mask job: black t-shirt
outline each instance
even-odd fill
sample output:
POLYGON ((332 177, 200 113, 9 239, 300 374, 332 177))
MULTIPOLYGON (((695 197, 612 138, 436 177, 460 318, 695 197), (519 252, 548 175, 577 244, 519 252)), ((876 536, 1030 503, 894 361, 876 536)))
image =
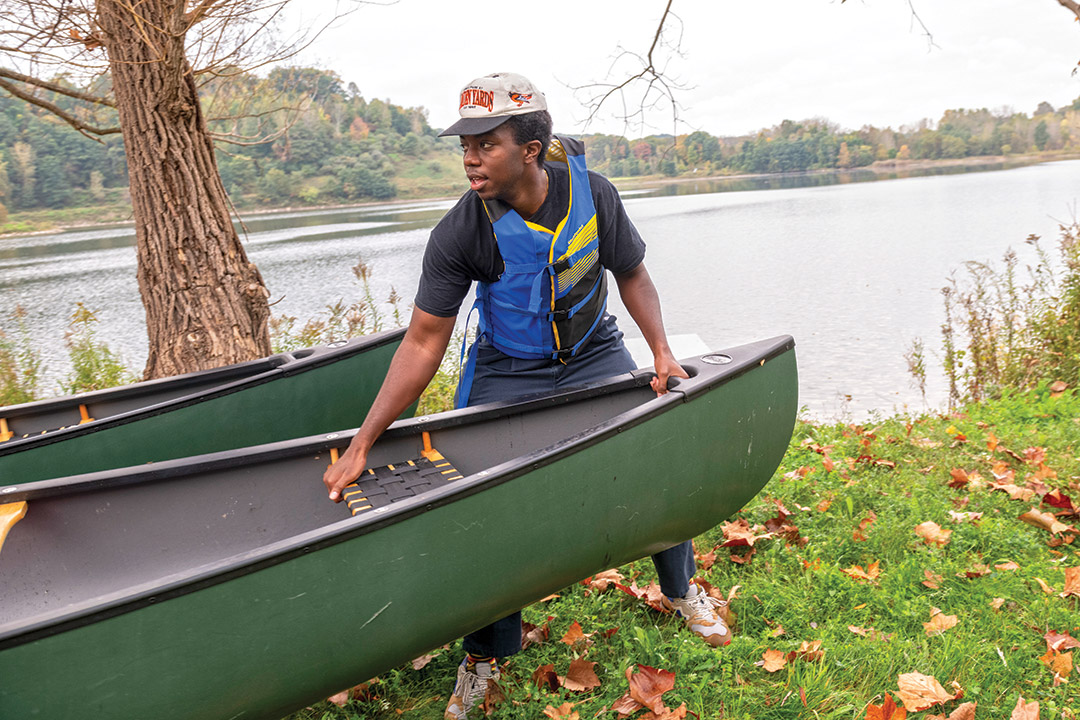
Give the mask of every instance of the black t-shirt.
MULTIPOLYGON (((491 225, 479 196, 469 189, 432 231, 425 252, 415 306, 439 318, 456 316, 472 281, 496 282, 504 268, 491 225)), ((627 272, 637 267, 644 259, 645 245, 626 213, 616 188, 605 177, 589 171, 589 180, 598 222, 600 264, 615 274, 627 272)), ((545 163, 549 179, 548 194, 541 206, 529 220, 553 231, 568 211, 570 190, 569 172, 565 163, 545 163)))

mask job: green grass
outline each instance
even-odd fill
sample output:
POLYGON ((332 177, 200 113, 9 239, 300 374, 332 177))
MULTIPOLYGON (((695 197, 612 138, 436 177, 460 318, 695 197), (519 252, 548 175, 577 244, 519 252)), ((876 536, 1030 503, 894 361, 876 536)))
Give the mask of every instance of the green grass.
MULTIPOLYGON (((606 709, 628 689, 624 671, 637 663, 675 672, 675 687, 663 697, 671 709, 683 704, 700 718, 865 718, 868 703, 880 705, 886 692, 896 696, 899 674, 916 672, 935 677, 947 689, 954 680, 964 689, 964 697, 915 716, 948 713, 962 702, 977 701, 979 718, 1008 718, 1019 696, 1041 703, 1043 718, 1076 718, 1080 708, 1080 671, 1055 688, 1051 671, 1038 659, 1048 650, 1042 636, 1050 630, 1080 636, 1080 615, 1075 597, 1063 598, 1064 568, 1080 566, 1080 542, 1050 547, 1051 533, 1020 521, 1019 515, 1039 505, 1039 495, 1025 503, 989 486, 997 461, 1014 471, 1019 486, 1039 467, 987 446, 990 434, 1022 457, 1029 446, 1046 448, 1046 465, 1058 475, 1045 481, 1080 502, 1080 398, 1074 390, 1056 397, 1043 385, 1029 393, 1011 393, 949 416, 893 417, 868 427, 800 422, 782 465, 761 494, 737 515, 761 526, 785 507, 804 544, 769 536, 758 541, 750 564, 732 563, 731 553, 745 548, 715 548, 725 540, 721 526, 695 539, 699 554, 716 549, 716 564, 697 575, 726 593, 737 585, 735 637, 727 648, 712 649, 683 629, 677 620, 616 589, 592 593, 580 584, 563 589, 557 598, 525 608, 525 621, 551 627, 548 642, 530 647, 504 662, 504 701, 493 711, 492 718, 540 718, 546 706, 572 702, 580 718, 617 717, 606 709), (558 640, 576 620, 587 634, 618 627, 617 632, 586 650, 602 685, 586 693, 537 689, 528 679, 539 666, 551 663, 564 676, 576 653, 558 640), (803 641, 821 641, 821 660, 795 659, 773 674, 756 665, 766 650, 797 651, 803 641), (945 547, 926 545, 913 530, 928 519, 953 532, 945 547), (958 625, 932 638, 923 630, 933 607, 958 618, 958 625), (980 473, 981 487, 949 488, 953 467, 980 473), (881 572, 875 582, 858 581, 842 571, 877 561, 881 572), (949 510, 983 514, 978 522, 950 522, 949 510), (855 634, 848 627, 871 628, 891 636, 887 641, 855 634), (852 533, 871 512, 877 517, 856 541, 852 533), (924 585, 926 570, 942 577, 936 590, 924 585), (970 579, 964 573, 983 564, 990 573, 970 579), (1019 564, 1019 570, 994 569, 1007 560, 1019 564), (827 472, 822 449, 834 464, 827 472), (995 598, 1005 599, 999 610, 991 606, 995 598), (1054 591, 1043 592, 1040 579, 1054 591)), ((290 716, 290 720, 351 720, 357 718, 441 718, 461 651, 456 643, 418 671, 409 665, 387 671, 371 684, 367 694, 341 708, 325 702, 290 716)), ((641 587, 656 579, 650 561, 643 560, 619 569, 641 587)))

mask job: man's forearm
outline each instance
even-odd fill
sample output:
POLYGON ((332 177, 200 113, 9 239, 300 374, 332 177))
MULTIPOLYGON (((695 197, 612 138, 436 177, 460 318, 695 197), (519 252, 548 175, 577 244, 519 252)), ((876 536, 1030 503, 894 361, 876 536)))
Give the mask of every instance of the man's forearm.
POLYGON ((670 352, 664 327, 658 293, 643 263, 630 272, 615 276, 621 300, 648 344, 654 356, 670 352))

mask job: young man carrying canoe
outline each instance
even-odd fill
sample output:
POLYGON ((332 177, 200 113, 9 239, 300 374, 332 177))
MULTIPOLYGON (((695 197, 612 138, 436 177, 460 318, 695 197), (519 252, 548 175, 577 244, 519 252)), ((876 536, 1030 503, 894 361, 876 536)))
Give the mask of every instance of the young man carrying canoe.
MULTIPOLYGON (((325 472, 324 481, 332 501, 340 502, 342 489, 365 471, 367 455, 378 436, 422 393, 440 365, 471 282, 478 281, 479 337, 471 347, 458 390, 458 407, 559 390, 634 370, 635 366, 612 316, 606 314, 607 270, 613 275, 622 300, 653 352, 656 375, 651 386, 658 395, 666 394, 669 377, 688 377, 668 347, 658 295, 644 264, 645 245, 627 215, 612 183, 585 168, 583 144, 568 137, 553 138, 545 98, 525 77, 502 72, 471 81, 460 93, 459 120, 441 135, 460 136, 465 173, 471 187, 431 232, 409 327, 377 397, 347 451, 325 472)), ((465 653, 445 718, 459 720, 484 697, 488 681, 500 678, 499 659, 518 652, 521 641, 520 611, 464 637, 465 653)), ((728 644, 731 634, 717 611, 720 604, 690 581, 696 568, 690 541, 653 556, 666 606, 684 618, 692 631, 713 646, 728 644)))

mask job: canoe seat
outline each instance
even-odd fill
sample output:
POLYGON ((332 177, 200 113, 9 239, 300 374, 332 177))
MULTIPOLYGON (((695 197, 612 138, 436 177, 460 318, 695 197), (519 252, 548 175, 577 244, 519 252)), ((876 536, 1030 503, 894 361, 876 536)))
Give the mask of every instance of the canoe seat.
POLYGON ((436 460, 423 457, 399 463, 368 469, 353 483, 344 488, 343 495, 353 515, 369 511, 441 486, 450 481, 461 479, 462 475, 442 456, 437 454, 436 460))

